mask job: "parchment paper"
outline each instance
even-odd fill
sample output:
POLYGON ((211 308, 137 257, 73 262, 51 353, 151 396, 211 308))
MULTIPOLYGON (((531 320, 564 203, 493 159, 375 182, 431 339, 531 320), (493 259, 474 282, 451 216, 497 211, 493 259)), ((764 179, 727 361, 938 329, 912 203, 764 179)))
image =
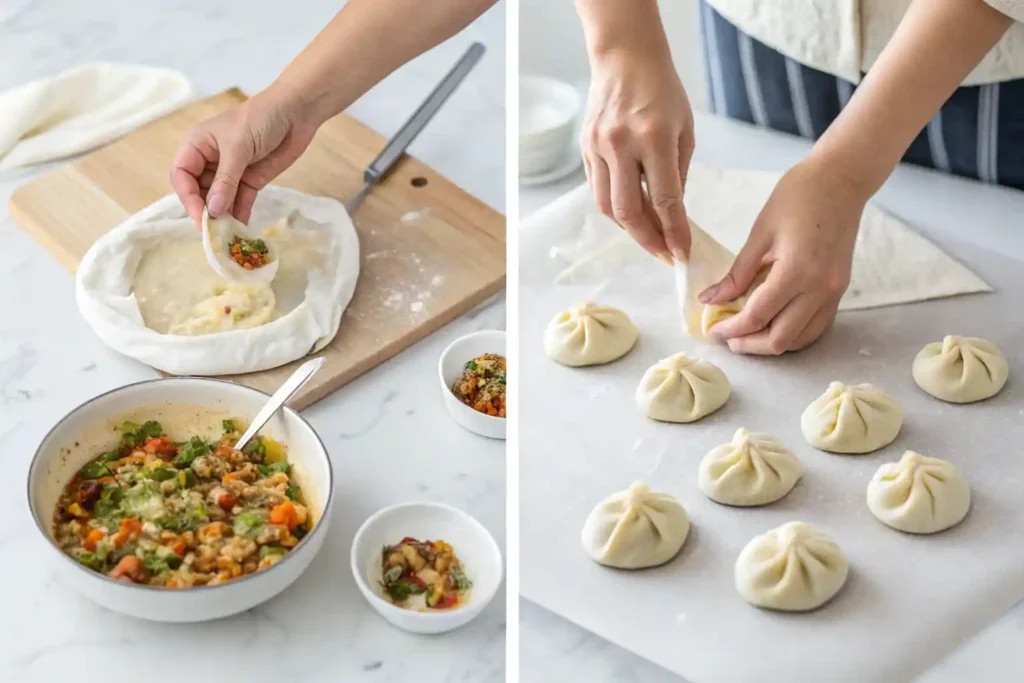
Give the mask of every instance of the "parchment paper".
POLYGON ((683 336, 670 268, 651 259, 646 278, 619 274, 581 284, 553 285, 564 264, 551 257, 554 226, 534 225, 521 231, 521 592, 525 597, 695 683, 788 682, 891 682, 911 679, 1024 596, 1024 407, 1018 373, 1024 372, 1024 320, 1019 299, 1024 289, 1024 264, 977 248, 945 242, 939 245, 986 279, 994 292, 840 314, 836 327, 811 349, 777 358, 740 357, 683 336), (792 519, 819 525, 840 543, 852 564, 850 580, 834 601, 812 614, 779 614, 754 608, 741 601, 733 586, 733 564, 741 548, 754 536, 792 519), (596 502, 638 478, 681 499, 694 525, 681 555, 664 567, 638 572, 615 571, 592 563, 579 545, 582 523, 596 502), (972 488, 972 508, 964 522, 951 531, 928 537, 910 537, 880 524, 865 507, 865 491, 870 477, 883 462, 897 460, 906 448, 950 460, 964 472, 972 488), (741 428, 773 433, 798 454, 806 469, 803 479, 785 499, 765 508, 737 509, 713 504, 696 487, 700 457, 741 428), (834 380, 876 383, 900 399, 906 420, 895 443, 866 457, 832 455, 811 449, 800 434, 799 413, 834 380), (1002 347, 1010 362, 1010 378, 1002 394, 986 402, 962 406, 945 404, 921 392, 910 377, 912 359, 921 347, 950 333, 986 337, 1002 347), (633 393, 644 370, 659 359, 680 350, 714 360, 730 378, 734 392, 724 409, 693 425, 650 422, 635 406, 633 393), (541 343, 544 326, 557 311, 588 297, 625 309, 641 329, 641 341, 626 358, 606 366, 573 370, 546 359, 541 343))

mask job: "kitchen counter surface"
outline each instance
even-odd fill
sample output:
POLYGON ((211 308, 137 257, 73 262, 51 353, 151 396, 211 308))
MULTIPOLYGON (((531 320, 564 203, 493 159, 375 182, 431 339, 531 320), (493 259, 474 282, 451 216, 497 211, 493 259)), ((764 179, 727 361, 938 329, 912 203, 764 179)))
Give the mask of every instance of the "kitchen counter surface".
MULTIPOLYGON (((0 551, 7 560, 0 572, 0 602, 6 617, 0 624, 0 680, 23 683, 82 682, 145 679, 154 683, 178 681, 190 673, 206 672, 254 683, 364 681, 504 681, 505 590, 465 629, 437 637, 413 636, 392 628, 372 610, 355 587, 349 568, 349 545, 357 527, 377 509, 409 499, 427 499, 455 505, 479 519, 505 547, 504 442, 491 441, 462 430, 446 415, 437 386, 435 363, 445 346, 458 336, 479 329, 505 328, 503 299, 482 306, 305 411, 330 451, 338 478, 336 514, 327 541, 305 575, 276 599, 236 617, 201 625, 163 625, 138 621, 101 609, 57 581, 27 511, 24 484, 31 456, 45 432, 66 412, 88 398, 123 384, 157 376, 154 371, 103 347, 76 312, 72 277, 5 214, 9 193, 42 169, 0 176, 0 374, 0 551)), ((324 0, 297 0, 286 7, 274 2, 233 3, 226 0, 109 0, 100 4, 61 0, 5 0, 0 6, 0 91, 87 61, 120 61, 178 68, 190 78, 203 97, 237 85, 251 94, 267 84, 334 14, 341 3, 324 0)), ((504 211, 504 3, 500 3, 466 31, 392 75, 352 107, 349 112, 385 136, 393 134, 472 40, 484 42, 489 52, 412 148, 410 152, 495 208, 504 211)))
MULTIPOLYGON (((915 167, 902 165, 873 200, 925 235, 946 235, 1024 260, 1024 230, 1020 229, 1024 208, 1024 192, 990 186, 915 167)), ((521 599, 520 618, 521 681, 530 683, 554 681, 600 683, 631 681, 638 683, 680 683, 681 678, 557 616, 528 600, 521 599)), ((1024 651, 1020 646, 1024 633, 1024 601, 953 652, 918 679, 918 683, 959 683, 970 680, 997 683, 1016 681, 1024 667, 1024 651)), ((809 141, 698 113, 696 117, 697 149, 693 160, 718 166, 783 171, 808 153, 809 141)), ((546 187, 522 188, 519 195, 520 217, 526 216, 587 180, 582 171, 546 187)), ((530 504, 529 483, 521 479, 520 505, 530 504)))

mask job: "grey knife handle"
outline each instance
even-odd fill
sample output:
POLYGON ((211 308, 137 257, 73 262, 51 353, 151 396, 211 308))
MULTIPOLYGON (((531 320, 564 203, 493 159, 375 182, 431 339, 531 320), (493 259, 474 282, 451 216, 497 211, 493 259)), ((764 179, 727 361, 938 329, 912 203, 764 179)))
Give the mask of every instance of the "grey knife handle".
POLYGON ((364 181, 369 184, 374 184, 386 175, 409 146, 474 67, 487 49, 480 43, 473 43, 426 99, 391 139, 380 153, 364 171, 364 181))

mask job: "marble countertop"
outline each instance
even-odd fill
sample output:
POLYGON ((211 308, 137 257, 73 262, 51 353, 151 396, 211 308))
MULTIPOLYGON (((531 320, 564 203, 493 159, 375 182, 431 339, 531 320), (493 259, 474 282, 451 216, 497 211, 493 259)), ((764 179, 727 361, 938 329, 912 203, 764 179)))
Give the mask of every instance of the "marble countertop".
MULTIPOLYGON (((0 477, 0 550, 8 560, 0 572, 0 680, 24 683, 145 679, 154 683, 181 680, 182 671, 214 671, 243 681, 504 681, 505 624, 504 589, 472 625, 441 637, 413 636, 392 628, 371 609, 356 588, 349 570, 349 548, 355 530, 376 509, 409 499, 429 499, 457 506, 480 520, 505 548, 505 445, 464 431, 446 416, 436 384, 436 359, 452 339, 478 329, 504 328, 503 299, 477 309, 305 411, 330 451, 338 477, 338 511, 327 540, 306 574, 276 599, 236 617, 201 625, 160 625, 126 618, 98 607, 56 581, 26 509, 24 485, 31 453, 54 422, 85 399, 120 385, 156 376, 154 371, 104 348, 76 313, 72 277, 6 215, 6 207, 0 211, 0 419, 0 461, 7 476, 0 477)), ((268 83, 336 12, 340 3, 327 0, 294 0, 284 12, 276 1, 234 3, 227 0, 115 0, 84 4, 75 0, 5 0, 0 6, 0 91, 86 61, 105 60, 168 66, 184 71, 204 96, 236 85, 251 93, 268 83)), ((498 210, 504 210, 504 6, 502 2, 461 34, 395 73, 353 106, 349 112, 386 136, 394 132, 473 39, 485 43, 489 53, 410 150, 413 154, 498 210)), ((0 206, 5 207, 11 191, 41 169, 0 177, 0 206)))
MULTIPOLYGON (((925 234, 946 235, 1024 260, 1024 231, 1020 230, 1024 206, 1024 193, 952 177, 906 165, 898 170, 875 198, 876 202, 925 234)), ((638 683, 680 683, 681 678, 593 634, 523 598, 520 602, 520 670, 523 683, 554 681, 604 683, 631 681, 638 683)), ((1019 603, 919 678, 918 683, 958 683, 969 680, 999 683, 1017 681, 1024 666, 1024 602, 1019 603)), ((783 171, 805 155, 811 145, 805 140, 702 114, 696 114, 696 161, 728 167, 783 171)), ((545 187, 519 188, 520 217, 524 217, 586 181, 582 170, 545 187)), ((521 505, 530 504, 529 483, 521 479, 521 505)))

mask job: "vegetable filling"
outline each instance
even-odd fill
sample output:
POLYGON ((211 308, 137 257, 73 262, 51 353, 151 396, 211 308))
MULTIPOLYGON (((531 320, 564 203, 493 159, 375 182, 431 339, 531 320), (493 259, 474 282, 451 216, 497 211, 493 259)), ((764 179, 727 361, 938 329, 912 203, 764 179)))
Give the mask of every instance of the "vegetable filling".
POLYGON ((386 597, 394 604, 407 609, 446 609, 458 607, 466 602, 472 584, 465 574, 461 563, 454 553, 452 546, 443 541, 420 541, 407 536, 397 545, 383 547, 382 562, 383 575, 380 583, 386 597))
POLYGON ((82 466, 65 488, 54 514, 54 537, 62 550, 85 566, 116 579, 169 588, 186 588, 198 585, 215 585, 271 567, 300 542, 313 525, 299 486, 292 482, 284 444, 258 435, 241 452, 233 448, 245 426, 237 420, 224 420, 222 437, 212 444, 197 436, 181 442, 172 440, 157 421, 121 424, 119 445, 82 466))

